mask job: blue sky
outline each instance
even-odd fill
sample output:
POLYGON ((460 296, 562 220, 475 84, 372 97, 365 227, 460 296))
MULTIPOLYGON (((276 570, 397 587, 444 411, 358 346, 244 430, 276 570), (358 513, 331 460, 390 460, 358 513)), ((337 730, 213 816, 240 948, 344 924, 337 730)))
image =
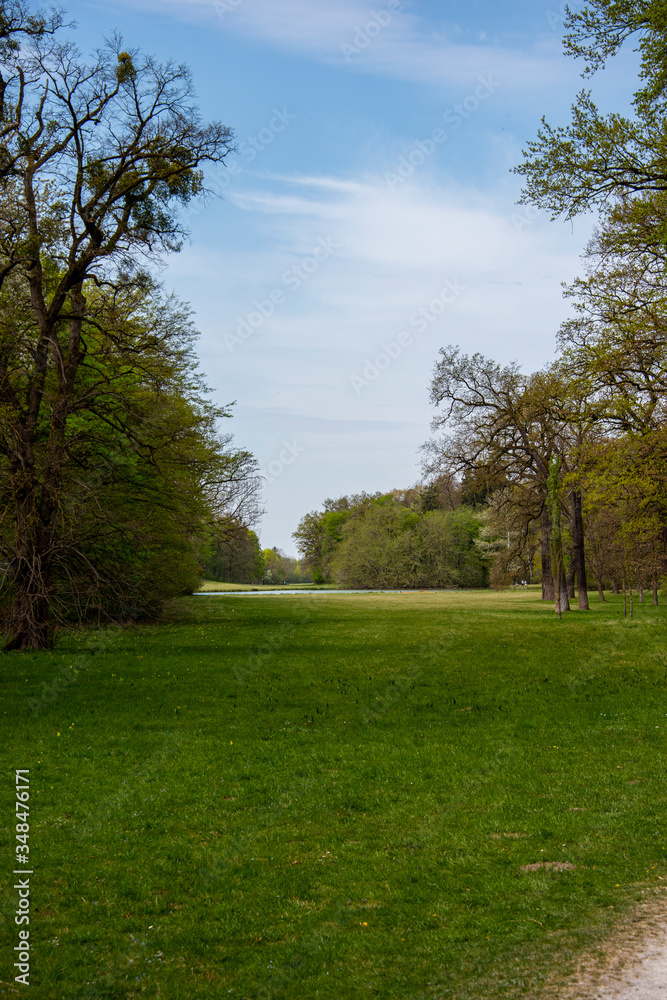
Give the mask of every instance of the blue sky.
MULTIPOLYGON (((561 55, 562 18, 558 3, 367 0, 124 0, 77 2, 67 4, 79 46, 88 51, 117 28, 127 45, 190 64, 203 115, 234 128, 240 149, 225 168, 210 169, 206 179, 218 196, 188 209, 191 243, 166 264, 163 282, 192 305, 200 334, 200 360, 218 403, 237 401, 229 426, 238 444, 253 451, 266 478, 265 515, 259 528, 262 544, 296 552, 290 536, 302 516, 330 496, 411 486, 420 479, 419 447, 429 434, 428 382, 439 347, 450 343, 534 370, 553 358, 556 330, 569 311, 560 286, 582 271, 580 256, 595 221, 589 217, 567 224, 516 204, 521 182, 510 172, 545 114, 551 123, 566 123, 571 102, 582 85, 577 64, 561 55)), ((624 110, 633 89, 635 58, 625 53, 591 85, 602 108, 624 110)))

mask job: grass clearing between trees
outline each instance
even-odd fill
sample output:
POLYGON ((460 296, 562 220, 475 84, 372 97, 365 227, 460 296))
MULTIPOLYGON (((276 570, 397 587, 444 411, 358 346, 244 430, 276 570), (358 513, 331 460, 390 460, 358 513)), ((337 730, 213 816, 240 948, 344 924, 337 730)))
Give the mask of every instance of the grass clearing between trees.
POLYGON ((532 592, 289 596, 269 601, 213 597, 183 598, 172 621, 159 625, 65 636, 55 652, 10 654, 2 659, 2 931, 1 995, 13 996, 12 948, 18 943, 13 867, 14 768, 30 768, 32 994, 40 998, 335 998, 381 997, 420 1000, 539 996, 541 983, 603 937, 636 900, 667 886, 667 786, 665 779, 667 661, 663 608, 635 604, 635 619, 622 619, 622 597, 558 619, 532 592))

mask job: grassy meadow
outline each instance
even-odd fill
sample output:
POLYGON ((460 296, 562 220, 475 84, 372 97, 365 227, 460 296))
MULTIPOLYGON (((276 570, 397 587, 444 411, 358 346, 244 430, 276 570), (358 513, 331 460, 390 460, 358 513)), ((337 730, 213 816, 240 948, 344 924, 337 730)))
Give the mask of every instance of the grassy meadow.
POLYGON ((667 662, 663 608, 635 604, 635 618, 623 620, 621 597, 557 619, 535 591, 188 598, 164 624, 65 636, 53 653, 7 655, 1 673, 3 857, 0 996, 15 996, 11 950, 17 942, 13 864, 14 768, 30 768, 32 899, 31 995, 40 1000, 247 998, 388 998, 422 1000, 539 996, 545 978, 593 945, 635 900, 667 884, 667 792, 665 758, 667 662))

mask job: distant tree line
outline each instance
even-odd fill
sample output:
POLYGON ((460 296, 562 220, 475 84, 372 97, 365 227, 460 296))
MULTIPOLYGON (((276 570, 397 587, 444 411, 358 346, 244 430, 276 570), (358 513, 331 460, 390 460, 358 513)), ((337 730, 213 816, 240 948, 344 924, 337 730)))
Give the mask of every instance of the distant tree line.
POLYGON ((225 525, 223 530, 211 531, 204 542, 200 556, 202 576, 207 580, 231 583, 261 583, 264 575, 264 559, 258 538, 255 532, 242 522, 233 522, 225 525))
POLYGON ((288 556, 277 547, 261 549, 257 535, 242 522, 238 522, 209 533, 201 555, 202 574, 205 578, 214 581, 231 583, 280 584, 312 583, 312 574, 296 559, 288 556))
POLYGON ((264 563, 263 582, 267 584, 288 584, 313 583, 312 573, 298 560, 288 556, 278 547, 263 550, 264 563))
POLYGON ((461 490, 441 481, 425 489, 397 490, 387 494, 362 494, 325 501, 323 510, 309 513, 301 521, 294 535, 305 565, 311 571, 315 583, 332 583, 355 589, 364 588, 482 587, 487 584, 488 547, 482 538, 483 522, 473 509, 460 504, 461 490))

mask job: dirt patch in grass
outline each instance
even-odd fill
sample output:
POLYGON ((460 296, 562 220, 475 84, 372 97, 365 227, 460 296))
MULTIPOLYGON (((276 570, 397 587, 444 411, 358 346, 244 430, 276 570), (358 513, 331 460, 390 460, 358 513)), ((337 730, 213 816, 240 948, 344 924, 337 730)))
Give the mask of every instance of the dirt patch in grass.
POLYGON ((656 1000, 665 995, 665 984, 667 980, 667 892, 658 890, 655 894, 639 903, 623 917, 611 935, 581 957, 568 976, 555 976, 549 980, 540 996, 540 1000, 634 1000, 656 1000))
POLYGON ((521 871, 529 872, 543 870, 555 870, 559 871, 566 870, 571 870, 578 867, 568 862, 537 862, 527 865, 521 866, 521 871))

